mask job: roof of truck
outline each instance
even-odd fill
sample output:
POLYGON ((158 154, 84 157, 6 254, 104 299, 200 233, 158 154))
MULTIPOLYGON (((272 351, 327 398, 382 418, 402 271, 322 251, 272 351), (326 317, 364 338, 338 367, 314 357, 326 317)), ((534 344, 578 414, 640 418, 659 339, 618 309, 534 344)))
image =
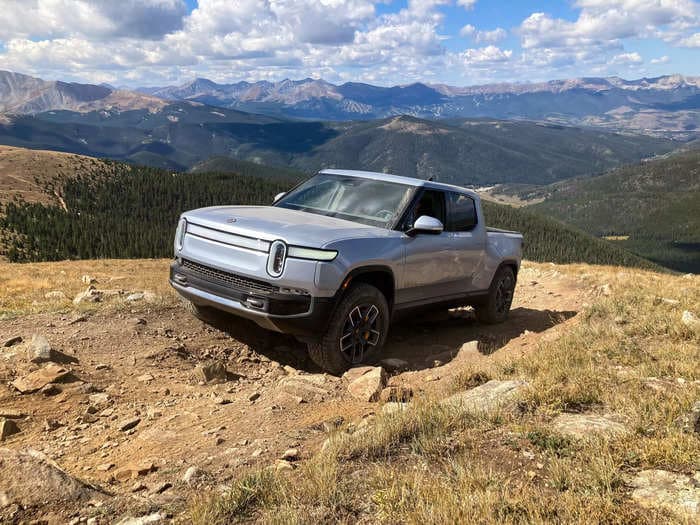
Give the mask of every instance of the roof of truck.
POLYGON ((462 193, 466 193, 470 195, 478 198, 478 193, 459 186, 409 177, 400 176, 391 174, 357 170, 335 169, 323 169, 318 173, 365 178, 390 182, 418 187, 424 187, 449 191, 457 191, 462 193))

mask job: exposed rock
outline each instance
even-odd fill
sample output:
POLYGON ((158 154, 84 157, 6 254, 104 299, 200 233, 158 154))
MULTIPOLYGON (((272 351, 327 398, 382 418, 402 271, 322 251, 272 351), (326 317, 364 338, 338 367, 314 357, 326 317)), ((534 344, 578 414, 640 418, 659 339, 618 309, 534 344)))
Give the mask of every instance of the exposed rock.
POLYGON ((129 294, 125 299, 126 302, 134 302, 139 301, 144 299, 144 294, 141 292, 137 292, 135 293, 129 294))
POLYGON ((261 396, 260 392, 256 392, 258 391, 254 392, 248 396, 248 400, 251 402, 253 402, 260 398, 261 396))
POLYGON ((148 372, 137 377, 137 381, 142 382, 149 382, 154 380, 154 376, 148 372))
POLYGON ((380 365, 389 372, 400 372, 408 369, 410 365, 407 361, 401 359, 395 358, 387 358, 380 361, 380 365))
POLYGON ((284 471, 292 470, 294 469, 294 465, 289 461, 285 460, 281 459, 283 460, 277 460, 274 466, 275 470, 279 472, 284 471))
POLYGON ((31 339, 27 344, 27 359, 31 362, 38 364, 47 362, 51 362, 64 364, 69 363, 77 363, 78 359, 57 350, 53 349, 45 336, 37 334, 33 334, 31 339))
POLYGON ((40 391, 43 395, 48 397, 57 395, 61 393, 62 389, 56 385, 52 383, 50 383, 41 388, 40 391))
POLYGON ((118 425, 118 429, 124 432, 132 429, 136 427, 141 421, 140 417, 131 418, 121 421, 118 425))
POLYGON ((114 472, 114 478, 119 481, 125 481, 131 479, 135 479, 141 476, 144 476, 156 470, 155 466, 152 462, 145 461, 138 463, 132 463, 120 468, 114 472))
POLYGON ((700 434, 700 400, 693 405, 689 414, 685 414, 676 419, 674 423, 678 427, 683 431, 689 433, 695 433, 700 434))
POLYGON ((283 454, 281 459, 288 461, 296 461, 299 457, 299 452, 297 448, 291 448, 286 450, 283 454))
POLYGON ((167 519, 167 514, 161 511, 140 517, 128 517, 123 519, 116 523, 116 525, 146 525, 160 522, 167 519))
POLYGON ((64 292, 57 290, 53 290, 55 291, 50 291, 46 293, 45 292, 44 298, 48 300, 66 300, 67 298, 64 292))
POLYGON ((16 422, 10 419, 0 418, 0 441, 4 441, 6 439, 10 436, 22 432, 16 422))
POLYGON ((319 402, 328 397, 331 392, 326 377, 322 374, 306 374, 304 375, 296 375, 286 376, 281 379, 278 386, 278 390, 288 396, 293 396, 305 403, 315 402, 319 402))
POLYGON ((11 408, 0 408, 0 418, 15 419, 22 419, 29 415, 25 413, 20 410, 11 408))
POLYGON ((98 406, 106 404, 110 402, 110 398, 108 393, 102 392, 100 393, 90 394, 88 397, 89 402, 91 405, 98 406))
POLYGON ((2 346, 5 347, 11 347, 18 344, 22 343, 23 339, 21 336, 14 336, 4 341, 4 342, 2 346))
POLYGON ((51 363, 43 368, 33 372, 12 382, 12 386, 20 392, 24 394, 32 393, 37 391, 44 387, 45 385, 67 379, 70 375, 70 371, 65 368, 55 364, 51 363))
POLYGON ((391 402, 400 402, 402 403, 410 401, 413 397, 413 391, 411 388, 402 386, 390 386, 382 390, 379 398, 382 402, 386 403, 391 402))
POLYGON ((351 383, 358 378, 373 369, 375 367, 369 366, 360 366, 351 368, 344 373, 342 378, 349 383, 351 383))
POLYGON ((199 468, 195 466, 190 466, 187 470, 184 475, 182 481, 190 486, 195 485, 205 477, 206 477, 206 472, 199 468))
POLYGON ((102 301, 103 292, 96 290, 93 286, 89 286, 85 291, 80 293, 73 298, 73 302, 76 306, 82 303, 91 302, 93 303, 102 301))
POLYGON ((161 494, 171 488, 172 488, 172 483, 168 482, 163 482, 154 488, 152 492, 154 494, 161 494))
POLYGON ((228 379, 228 374, 225 363, 222 361, 213 361, 206 364, 198 364, 195 368, 195 374, 198 379, 206 383, 215 382, 226 382, 228 379))
POLYGON ((48 505, 59 503, 72 503, 81 500, 88 500, 99 497, 102 493, 97 488, 75 478, 66 473, 59 466, 42 454, 33 450, 21 452, 0 447, 0 494, 4 494, 8 501, 24 506, 44 507, 48 505))
POLYGON ((689 518, 693 521, 700 518, 700 472, 696 472, 692 477, 672 472, 661 470, 645 470, 638 473, 630 482, 633 489, 632 498, 642 505, 650 507, 664 507, 689 518))
POLYGON ((386 414, 390 414, 406 410, 410 407, 409 403, 391 401, 386 403, 382 407, 382 412, 386 414))
POLYGON ((681 320, 683 324, 692 328, 700 327, 700 319, 692 312, 686 310, 682 314, 681 320))
POLYGON ((354 397, 359 400, 367 402, 377 401, 383 388, 385 387, 387 379, 386 373, 382 367, 367 367, 367 371, 352 381, 348 386, 349 393, 354 397))
POLYGON ((553 430, 561 434, 577 439, 583 439, 596 436, 609 437, 614 437, 627 434, 629 431, 624 425, 614 420, 609 417, 592 414, 560 414, 552 421, 551 425, 553 430))
POLYGON ((441 404, 466 412, 475 413, 490 413, 506 407, 515 401, 515 400, 526 386, 526 382, 518 380, 491 380, 475 388, 465 391, 457 393, 443 400, 441 404))

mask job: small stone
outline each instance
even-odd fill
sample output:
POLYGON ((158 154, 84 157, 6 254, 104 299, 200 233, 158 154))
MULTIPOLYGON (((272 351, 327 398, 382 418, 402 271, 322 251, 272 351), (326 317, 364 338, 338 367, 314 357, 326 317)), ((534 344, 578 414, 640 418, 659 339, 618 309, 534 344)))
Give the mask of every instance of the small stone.
POLYGON ((205 364, 200 364, 195 367, 195 374, 198 379, 206 383, 215 382, 226 382, 228 379, 228 374, 225 363, 221 361, 215 361, 205 364))
POLYGON ((67 369, 52 363, 50 363, 43 368, 35 371, 23 377, 16 379, 11 383, 13 387, 23 394, 28 394, 38 391, 46 385, 61 380, 66 379, 70 373, 67 369))
POLYGON ((259 457, 261 454, 262 456, 263 451, 262 449, 257 449, 251 454, 253 458, 254 457, 259 457))
POLYGON ((116 466, 112 463, 107 463, 96 466, 96 470, 103 472, 107 472, 116 466))
POLYGON ((132 418, 121 421, 118 425, 118 429, 123 432, 130 430, 136 427, 141 421, 141 419, 137 417, 132 418))
POLYGON ((253 402, 260 398, 261 396, 260 392, 254 392, 248 396, 248 400, 251 402, 253 402))
POLYGON ((89 286, 85 291, 80 293, 73 298, 73 302, 76 306, 86 302, 92 303, 101 302, 103 295, 103 293, 95 289, 93 286, 89 286))
POLYGON ((61 388, 54 384, 48 384, 43 387, 40 391, 43 395, 48 397, 50 396, 54 396, 59 394, 62 392, 61 388))
POLYGON ((111 366, 107 364, 101 363, 98 364, 94 366, 96 371, 107 370, 111 369, 111 366))
POLYGON ((230 404, 233 402, 231 400, 223 397, 218 396, 214 398, 214 403, 220 405, 225 405, 230 404))
POLYGON ((154 380, 154 376, 150 373, 146 373, 137 377, 137 381, 142 382, 149 382, 154 380))
POLYGON ((152 524, 159 523, 167 519, 167 513, 160 511, 151 514, 139 517, 131 517, 125 518, 114 524, 116 525, 148 525, 152 524))
POLYGON ((196 466, 192 466, 187 469, 182 479, 183 482, 191 486, 196 484, 205 476, 205 472, 196 466))
POLYGON ((16 422, 10 419, 0 418, 0 441, 4 441, 9 437, 13 435, 22 432, 16 422))
POLYGON ((128 302, 135 302, 144 299, 144 294, 140 292, 136 292, 131 294, 126 297, 125 301, 128 302))
POLYGON ((16 345, 22 343, 23 339, 21 336, 14 336, 4 341, 4 342, 2 346, 8 348, 6 347, 11 347, 16 345))
POLYGON ((682 313, 681 320, 683 324, 692 328, 700 326, 700 319, 692 312, 686 310, 682 313))
POLYGON ((139 492, 147 489, 147 487, 144 483, 140 482, 135 482, 130 489, 131 493, 139 492))
POLYGON ((284 471, 292 470, 294 469, 294 465, 290 462, 285 460, 277 460, 275 464, 275 470, 279 472, 284 471))
POLYGON ((164 482, 156 486, 156 487, 152 492, 155 494, 161 494, 172 487, 172 483, 168 482, 164 482))
POLYGON ((133 318, 129 321, 131 325, 138 326, 146 325, 147 323, 147 321, 145 319, 141 318, 133 318))
POLYGON ((224 443, 225 441, 224 437, 218 436, 215 439, 214 444, 215 442, 215 446, 218 446, 224 443))
POLYGON ((50 300, 66 300, 67 298, 64 292, 56 290, 54 291, 50 291, 44 294, 45 299, 50 300))
POLYGON ((107 404, 110 400, 109 394, 102 392, 101 393, 89 394, 88 399, 90 404, 96 406, 107 404))
POLYGON ((291 448, 286 450, 283 454, 281 459, 289 461, 296 461, 299 457, 299 452, 297 448, 291 448))
POLYGON ((47 362, 62 363, 74 363, 78 361, 75 357, 66 354, 52 348, 46 337, 42 335, 34 334, 27 345, 27 358, 30 362, 38 364, 47 362))
POLYGON ((398 372, 403 371, 408 369, 410 365, 407 361, 401 359, 395 358, 387 358, 380 361, 380 365, 390 372, 398 372))
POLYGON ((390 386, 382 390, 380 396, 380 401, 385 403, 390 402, 399 402, 404 403, 410 401, 413 397, 413 391, 411 388, 402 386, 390 386))
POLYGON ((496 380, 491 380, 475 388, 455 394, 443 400, 441 404, 469 413, 490 413, 506 407, 512 404, 526 385, 525 381, 511 380, 502 381, 496 380))
POLYGON ((385 371, 382 367, 364 367, 368 369, 348 385, 348 390, 351 395, 357 399, 366 402, 370 402, 377 401, 383 388, 386 384, 387 378, 385 371))
POLYGON ((114 474, 114 478, 120 481, 125 481, 129 479, 134 479, 138 478, 156 470, 155 465, 151 462, 142 462, 140 463, 133 463, 119 469, 114 474))

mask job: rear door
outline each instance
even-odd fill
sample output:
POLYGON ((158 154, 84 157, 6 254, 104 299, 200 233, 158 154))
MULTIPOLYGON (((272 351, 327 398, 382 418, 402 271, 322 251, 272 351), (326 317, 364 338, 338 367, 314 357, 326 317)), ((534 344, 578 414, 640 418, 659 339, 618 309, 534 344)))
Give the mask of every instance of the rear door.
POLYGON ((456 277, 455 286, 460 293, 465 293, 476 291, 473 281, 475 275, 482 267, 485 250, 486 237, 484 225, 479 223, 476 202, 469 195, 457 192, 447 192, 447 206, 448 214, 446 228, 447 233, 450 237, 451 249, 455 266, 456 277))

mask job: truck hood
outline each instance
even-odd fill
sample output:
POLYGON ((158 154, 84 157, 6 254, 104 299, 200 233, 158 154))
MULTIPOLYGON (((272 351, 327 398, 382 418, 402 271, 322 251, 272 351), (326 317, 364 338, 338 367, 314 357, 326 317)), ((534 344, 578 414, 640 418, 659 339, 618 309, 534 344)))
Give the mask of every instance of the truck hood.
POLYGON ((270 241, 281 239, 289 244, 317 248, 322 248, 331 242, 350 238, 387 237, 397 234, 391 230, 365 225, 342 219, 278 207, 262 206, 219 206, 198 209, 182 214, 188 221, 203 226, 227 232, 270 241))

